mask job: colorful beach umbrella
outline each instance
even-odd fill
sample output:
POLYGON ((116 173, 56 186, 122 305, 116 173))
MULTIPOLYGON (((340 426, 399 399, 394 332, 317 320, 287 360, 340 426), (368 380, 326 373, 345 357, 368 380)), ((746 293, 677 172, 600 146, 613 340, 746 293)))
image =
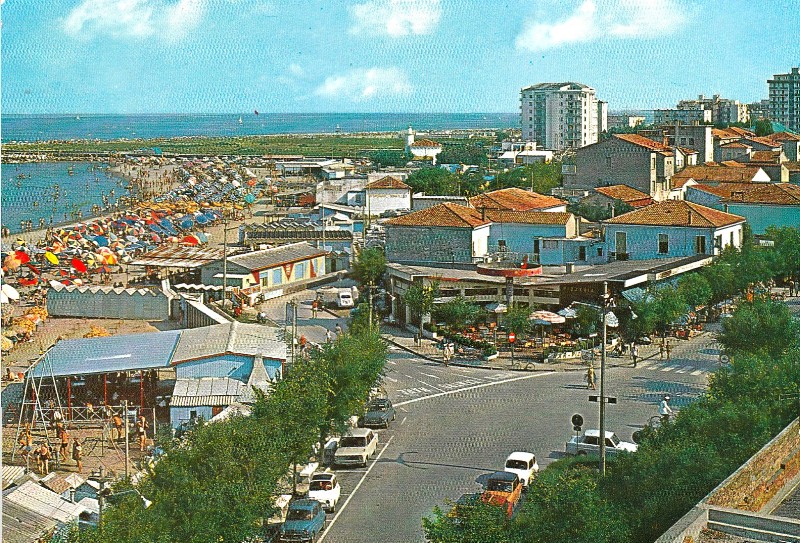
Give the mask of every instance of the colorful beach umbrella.
POLYGON ((0 291, 10 300, 19 300, 20 296, 19 292, 12 286, 8 284, 4 284, 0 287, 0 291))
POLYGON ((182 240, 183 243, 186 243, 190 245, 197 245, 201 242, 200 241, 196 236, 192 235, 187 235, 189 236, 185 236, 182 240))
POLYGON ((47 250, 44 254, 45 259, 51 264, 55 265, 59 265, 59 260, 57 256, 52 252, 47 250))
POLYGON ((26 263, 26 266, 37 275, 41 275, 41 271, 36 267, 30 263, 26 263))
POLYGON ((71 265, 73 268, 79 272, 84 273, 87 271, 87 267, 85 263, 79 259, 74 257, 71 261, 71 265))

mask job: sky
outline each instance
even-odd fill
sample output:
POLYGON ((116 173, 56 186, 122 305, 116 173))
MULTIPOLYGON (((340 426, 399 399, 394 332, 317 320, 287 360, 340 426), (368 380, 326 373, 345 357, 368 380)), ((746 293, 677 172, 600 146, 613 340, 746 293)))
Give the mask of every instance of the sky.
POLYGON ((610 110, 672 108, 679 99, 716 94, 750 103, 767 97, 767 79, 800 64, 800 0, 417 0, 14 0, 2 4, 2 113, 143 113, 331 112, 517 112, 520 88, 541 82, 576 81, 595 88, 610 110))

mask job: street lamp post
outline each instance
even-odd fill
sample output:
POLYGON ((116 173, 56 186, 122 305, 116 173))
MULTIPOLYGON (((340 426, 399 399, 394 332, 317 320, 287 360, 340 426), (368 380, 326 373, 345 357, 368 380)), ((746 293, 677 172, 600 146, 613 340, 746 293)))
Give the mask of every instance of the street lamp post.
POLYGON ((599 409, 600 461, 599 468, 601 477, 604 477, 606 472, 606 453, 605 430, 605 376, 606 354, 607 328, 607 316, 609 295, 608 294, 608 283, 604 281, 603 286, 602 311, 601 313, 602 323, 601 363, 600 372, 599 409))

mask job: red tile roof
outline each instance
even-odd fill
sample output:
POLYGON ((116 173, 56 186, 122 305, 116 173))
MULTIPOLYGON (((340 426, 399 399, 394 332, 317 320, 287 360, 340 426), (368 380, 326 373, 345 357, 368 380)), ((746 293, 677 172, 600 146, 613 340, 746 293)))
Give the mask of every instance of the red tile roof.
POLYGON ((685 155, 699 154, 699 151, 686 147, 679 146, 676 148, 685 155))
POLYGON ((614 137, 641 147, 644 147, 653 151, 665 152, 670 152, 673 150, 664 144, 637 134, 614 134, 614 137))
POLYGON ((751 182, 761 168, 749 166, 741 167, 711 166, 705 165, 689 166, 672 176, 672 187, 675 188, 684 184, 690 178, 701 183, 705 181, 714 182, 751 182))
POLYGON ((748 190, 748 189, 759 185, 751 183, 725 183, 715 186, 707 185, 698 183, 690 188, 695 189, 724 198, 729 197, 734 192, 748 190))
POLYGON ((730 203, 766 204, 771 205, 795 205, 800 206, 800 186, 787 183, 774 183, 776 184, 751 185, 740 191, 732 191, 729 196, 721 200, 721 202, 730 203))
POLYGON ((737 139, 743 136, 742 135, 730 129, 712 128, 712 136, 716 138, 727 139, 737 139))
POLYGON ((754 151, 751 156, 751 161, 756 162, 766 162, 778 164, 780 160, 782 152, 780 151, 754 151))
POLYGON ((747 164, 733 160, 732 160, 721 161, 720 165, 730 167, 742 168, 743 167, 748 167, 747 164))
POLYGON ((755 142, 770 147, 775 148, 781 146, 781 144, 768 138, 769 137, 763 137, 751 136, 746 138, 747 141, 755 142))
POLYGON ((550 196, 543 195, 535 192, 525 190, 520 188, 512 187, 513 188, 502 189, 489 192, 472 197, 469 201, 472 206, 477 209, 483 208, 490 209, 502 209, 516 211, 543 210, 554 207, 567 205, 566 201, 550 196))
POLYGON ((733 141, 720 145, 720 147, 725 148, 751 148, 751 146, 745 144, 740 141, 733 141))
POLYGON ((795 134, 790 132, 783 131, 783 132, 774 133, 766 137, 776 142, 793 141, 800 141, 800 135, 795 134))
POLYGON ((368 184, 366 188, 371 189, 409 189, 412 188, 401 180, 391 176, 387 176, 372 182, 368 184))
POLYGON ((593 190, 608 197, 626 202, 630 202, 645 199, 651 199, 650 195, 636 189, 623 184, 619 184, 603 187, 597 187, 593 190))
POLYGON ((440 143, 424 138, 419 140, 414 141, 409 147, 428 147, 426 148, 433 147, 441 147, 440 143))
POLYGON ((496 210, 486 210, 486 217, 491 221, 497 223, 539 224, 552 225, 564 225, 574 218, 573 213, 565 212, 520 211, 496 210))
POLYGON ((482 218, 481 213, 474 209, 449 202, 441 204, 386 221, 385 224, 393 226, 419 226, 442 227, 471 228, 488 224, 491 222, 482 218))
POLYGON ((755 135, 755 133, 749 130, 739 127, 728 127, 726 130, 734 133, 744 137, 753 136, 755 135))
POLYGON ((665 200, 624 214, 603 222, 610 224, 621 224, 655 226, 696 227, 722 227, 745 221, 743 217, 723 212, 693 203, 681 200, 665 200))

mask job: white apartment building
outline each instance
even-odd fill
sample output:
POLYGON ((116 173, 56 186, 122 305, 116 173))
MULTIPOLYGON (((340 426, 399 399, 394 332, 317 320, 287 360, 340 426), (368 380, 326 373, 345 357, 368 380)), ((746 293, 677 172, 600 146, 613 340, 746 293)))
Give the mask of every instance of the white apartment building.
POLYGON ((796 131, 800 130, 800 68, 794 66, 789 74, 775 74, 772 79, 768 80, 771 120, 782 124, 791 130, 796 131))
POLYGON ((749 121, 749 109, 747 104, 741 103, 737 100, 722 98, 718 95, 707 97, 701 94, 696 100, 682 100, 678 102, 676 109, 682 111, 695 111, 699 110, 710 111, 710 122, 715 123, 745 123, 749 121))
POLYGON ((528 141, 536 141, 543 149, 560 150, 579 148, 599 141, 599 135, 607 126, 607 103, 597 99, 595 89, 579 83, 571 82, 561 83, 541 83, 521 89, 520 100, 522 139, 528 141))

